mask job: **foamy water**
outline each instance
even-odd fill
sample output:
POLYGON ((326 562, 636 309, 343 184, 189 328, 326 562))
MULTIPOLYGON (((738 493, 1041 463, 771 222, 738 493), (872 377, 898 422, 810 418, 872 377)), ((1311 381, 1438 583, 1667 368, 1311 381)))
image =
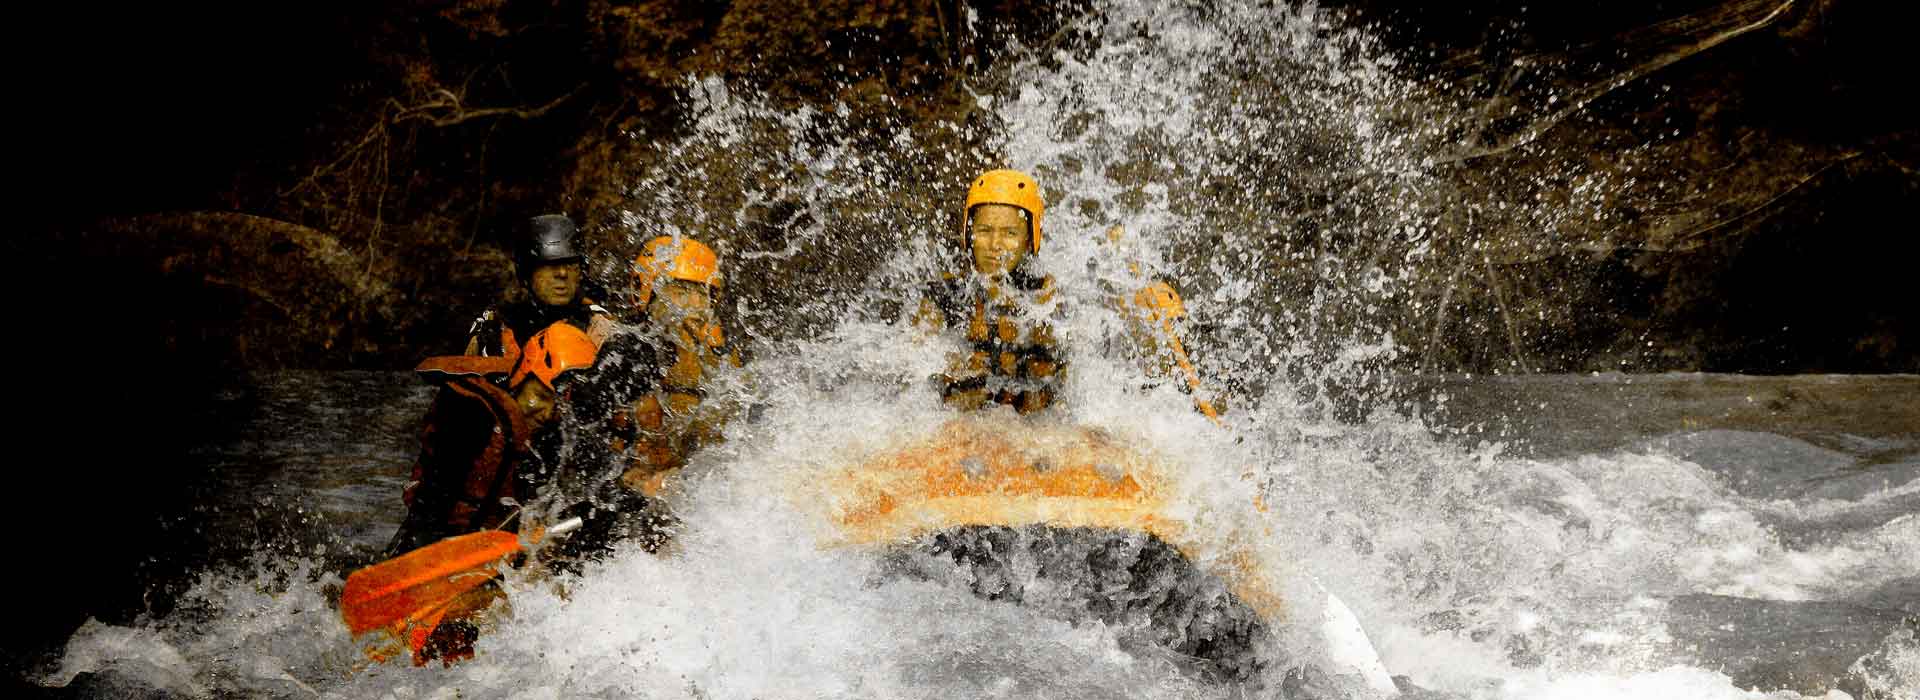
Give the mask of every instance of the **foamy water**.
MULTIPOLYGON (((902 329, 865 325, 761 368, 789 370, 802 380, 773 393, 759 420, 737 426, 730 443, 700 456, 674 495, 688 530, 670 557, 627 552, 560 581, 517 581, 512 587, 513 615, 480 641, 477 659, 452 667, 368 666, 330 607, 325 589, 338 579, 304 561, 262 557, 247 570, 208 574, 171 616, 126 627, 91 624, 77 632, 52 683, 93 671, 115 683, 190 695, 247 694, 352 697, 567 697, 602 694, 656 697, 934 697, 1233 697, 1233 687, 1206 684, 1165 654, 1134 642, 1138 631, 1064 619, 971 596, 964 580, 926 581, 891 576, 875 551, 822 547, 832 526, 796 495, 813 479, 929 432, 949 417, 919 386, 895 381, 926 369, 908 353, 859 351, 912 345, 902 329), (830 349, 863 359, 861 370, 825 384, 814 352, 830 349)), ((1848 501, 1781 502, 1745 499, 1700 465, 1643 449, 1552 460, 1504 458, 1496 448, 1448 446, 1401 421, 1383 420, 1363 428, 1275 431, 1251 413, 1228 434, 1185 410, 1181 395, 1082 388, 1073 418, 1151 448, 1193 476, 1183 500, 1190 521, 1219 527, 1252 517, 1273 530, 1266 547, 1277 583, 1314 576, 1355 607, 1389 668, 1423 688, 1474 698, 1799 697, 1741 691, 1725 675, 1675 661, 1665 614, 1671 595, 1708 592, 1776 600, 1843 600, 1914 572, 1915 517, 1904 514, 1867 527, 1840 528, 1820 546, 1789 547, 1759 522, 1785 509, 1798 517, 1834 520, 1913 491, 1913 482, 1848 501), (1242 501, 1263 478, 1270 504, 1263 516, 1242 501), (1263 465, 1260 479, 1245 479, 1242 465, 1263 465), (1233 435, 1283 435, 1235 443, 1233 435)), ((1916 648, 1910 638, 1888 638, 1871 678, 1897 697, 1913 689, 1916 648)), ((1313 649, 1277 648, 1262 652, 1288 664, 1312 659, 1313 649)))
MULTIPOLYGON (((1499 445, 1441 437, 1429 423, 1371 400, 1398 345, 1379 320, 1434 249, 1422 242, 1449 204, 1421 195, 1431 134, 1403 127, 1419 94, 1366 35, 1330 26, 1311 10, 1229 6, 1203 12, 1118 1, 1079 28, 1102 40, 1088 53, 1037 53, 1013 68, 1010 85, 977 98, 1002 123, 989 148, 1039 175, 1051 201, 1040 269, 1059 279, 1061 324, 1072 367, 1053 425, 1101 429, 1176 474, 1172 512, 1204 542, 1252 551, 1264 582, 1301 600, 1317 581, 1353 608, 1391 673, 1444 698, 1799 698, 1800 694, 1751 692, 1675 647, 1674 599, 1696 593, 1775 601, 1864 601, 1920 572, 1915 470, 1763 432, 1696 433, 1597 452, 1533 459, 1499 445), (1159 275, 1178 279, 1194 317, 1219 328, 1199 360, 1211 379, 1243 385, 1223 427, 1208 422, 1167 382, 1153 383, 1129 357, 1110 296, 1159 275), (1354 244, 1303 251, 1283 244, 1297 206, 1262 203, 1332 186, 1313 226, 1354 244), (1283 269, 1322 275, 1311 304, 1276 306, 1283 269), (1883 484, 1790 486, 1834 470, 1887 475, 1883 484), (1117 249, 1100 234, 1114 222, 1129 228, 1117 249), (1756 473, 1788 486, 1755 487, 1756 473)), ((509 582, 513 610, 479 641, 476 659, 453 666, 369 665, 327 601, 340 576, 308 558, 259 555, 249 566, 207 572, 172 614, 123 626, 88 623, 41 682, 57 686, 89 673, 97 689, 142 688, 183 695, 368 698, 749 697, 1230 697, 1288 692, 1287 671, 1330 664, 1300 620, 1282 620, 1253 653, 1270 662, 1246 685, 1212 683, 1132 627, 976 598, 962 570, 949 580, 897 576, 884 549, 830 546, 832 525, 809 495, 826 475, 927 437, 950 418, 925 380, 942 369, 953 339, 924 338, 873 309, 899 309, 946 261, 951 221, 922 210, 872 202, 871 190, 943 191, 972 174, 953 154, 912 152, 925 134, 895 133, 897 150, 877 153, 843 115, 786 112, 715 79, 690 85, 691 135, 659 146, 679 166, 633 174, 635 239, 677 229, 720 240, 734 280, 781 279, 811 296, 782 304, 744 292, 729 301, 757 358, 726 392, 757 407, 688 467, 669 497, 686 530, 666 556, 624 550, 574 576, 509 582), (801 203, 781 247, 746 248, 758 207, 801 203), (701 187, 722 194, 696 201, 668 195, 701 187)), ((1896 631, 1858 668, 1866 686, 1895 697, 1920 697, 1920 642, 1896 631)), ((373 488, 294 494, 352 528, 339 542, 378 542, 400 515, 381 520, 373 488)), ((1547 231, 1557 217, 1592 216, 1578 198, 1527 213, 1547 231)), ((388 424, 418 402, 359 409, 388 424)), ((369 455, 386 442, 341 440, 337 453, 369 455)), ((1368 697, 1357 684, 1325 681, 1336 694, 1368 697)))

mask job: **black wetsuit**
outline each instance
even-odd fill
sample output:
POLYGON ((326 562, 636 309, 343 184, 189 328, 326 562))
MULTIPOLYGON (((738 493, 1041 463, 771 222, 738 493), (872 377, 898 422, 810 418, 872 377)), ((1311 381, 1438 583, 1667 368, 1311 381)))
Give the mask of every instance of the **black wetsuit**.
POLYGON ((565 322, 584 331, 589 329, 595 315, 608 313, 598 305, 579 303, 562 306, 552 306, 525 300, 486 310, 476 318, 469 327, 466 340, 456 352, 463 352, 467 343, 474 343, 479 355, 497 357, 512 354, 506 348, 508 341, 518 345, 523 344, 535 334, 557 322, 565 322))
POLYGON ((643 329, 622 324, 601 343, 592 373, 573 389, 563 426, 570 448, 560 481, 555 484, 554 497, 566 504, 559 517, 582 517, 584 526, 551 548, 551 559, 569 567, 612 550, 619 543, 633 539, 651 552, 666 540, 676 522, 656 502, 626 487, 619 478, 627 461, 623 452, 635 443, 636 429, 630 418, 631 407, 639 397, 661 386, 663 369, 672 357, 672 350, 643 329))
POLYGON ((538 495, 547 478, 550 456, 556 452, 550 440, 533 439, 510 395, 483 376, 461 376, 444 383, 424 421, 420 450, 410 483, 402 496, 409 510, 387 551, 392 557, 448 537, 501 527, 516 529, 518 507, 538 495))

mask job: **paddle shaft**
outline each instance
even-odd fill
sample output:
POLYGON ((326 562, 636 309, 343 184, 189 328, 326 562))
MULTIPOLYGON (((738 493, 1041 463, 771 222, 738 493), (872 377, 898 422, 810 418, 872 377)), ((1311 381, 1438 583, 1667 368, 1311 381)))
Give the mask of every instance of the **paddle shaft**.
MULTIPOLYGON (((1182 374, 1186 384, 1191 392, 1196 409, 1214 423, 1224 427, 1224 422, 1211 402, 1199 395, 1203 383, 1184 346, 1172 327, 1171 320, 1166 313, 1156 313, 1158 330, 1166 347, 1182 374)), ((1122 226, 1116 225, 1107 230, 1106 234, 1110 242, 1117 245, 1125 230, 1122 226)), ((1134 276, 1144 278, 1141 265, 1135 260, 1126 260, 1129 270, 1134 276)))
POLYGON ((1198 373, 1177 336, 1172 329, 1170 320, 1162 315, 1158 323, 1163 335, 1163 339, 1181 371, 1189 388, 1193 393, 1193 400, 1196 408, 1204 415, 1217 425, 1224 425, 1220 415, 1210 402, 1199 394, 1202 388, 1202 383, 1198 373))
MULTIPOLYGON (((1370 688, 1389 697, 1400 695, 1397 688, 1356 616, 1346 604, 1328 590, 1316 579, 1309 577, 1314 587, 1324 595, 1321 632, 1328 645, 1333 660, 1360 674, 1370 688)), ((1190 390, 1194 391, 1194 402, 1197 409, 1217 425, 1226 427, 1218 413, 1208 401, 1198 395, 1202 384, 1198 373, 1173 329, 1167 314, 1159 312, 1157 326, 1170 354, 1181 371, 1190 390)), ((1117 243, 1124 229, 1115 225, 1107 233, 1110 241, 1117 243)), ((1264 513, 1267 509, 1263 497, 1256 492, 1254 503, 1257 510, 1264 513)), ((1143 276, 1138 262, 1129 260, 1129 269, 1136 277, 1143 276)), ((1270 536, 1272 531, 1270 526, 1265 529, 1270 536)))

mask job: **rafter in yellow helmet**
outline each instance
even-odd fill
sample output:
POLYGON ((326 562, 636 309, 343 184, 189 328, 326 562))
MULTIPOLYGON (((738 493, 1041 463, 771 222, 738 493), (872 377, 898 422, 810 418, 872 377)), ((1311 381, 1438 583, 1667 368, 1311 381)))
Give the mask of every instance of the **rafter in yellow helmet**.
POLYGON ((1037 182, 1026 173, 1008 169, 999 169, 986 172, 976 177, 969 188, 960 233, 962 245, 968 244, 968 229, 974 207, 984 204, 998 204, 1012 206, 1026 212, 1029 220, 1030 236, 1030 251, 1037 254, 1042 238, 1042 219, 1045 208, 1037 182))
POLYGON ((649 241, 635 261, 632 271, 634 289, 641 307, 650 302, 654 285, 662 275, 672 279, 687 280, 711 286, 718 282, 718 258, 712 248, 691 238, 667 236, 659 236, 649 241), (663 260, 664 253, 671 253, 671 259, 663 260))

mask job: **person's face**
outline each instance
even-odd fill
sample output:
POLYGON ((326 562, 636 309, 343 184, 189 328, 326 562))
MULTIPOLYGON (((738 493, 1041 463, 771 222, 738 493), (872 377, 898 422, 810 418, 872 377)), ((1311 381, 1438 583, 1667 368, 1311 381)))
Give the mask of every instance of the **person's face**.
POLYGON ((647 314, 651 321, 662 328, 684 327, 698 339, 704 331, 704 327, 712 322, 712 305, 709 286, 700 283, 686 280, 673 279, 659 289, 647 307, 647 314))
POLYGON ((532 271, 530 287, 532 295, 538 303, 548 306, 561 306, 571 304, 575 299, 578 292, 581 278, 581 268, 579 262, 567 262, 539 265, 532 271))
POLYGON ((975 208, 970 223, 970 243, 974 267, 978 273, 990 276, 1004 276, 1021 262, 1027 254, 1029 236, 1028 223, 1022 211, 1012 205, 986 204, 975 208))
POLYGON ((516 404, 523 415, 531 431, 538 432, 552 422, 556 414, 558 397, 555 391, 535 377, 529 376, 516 388, 514 398, 516 404))

